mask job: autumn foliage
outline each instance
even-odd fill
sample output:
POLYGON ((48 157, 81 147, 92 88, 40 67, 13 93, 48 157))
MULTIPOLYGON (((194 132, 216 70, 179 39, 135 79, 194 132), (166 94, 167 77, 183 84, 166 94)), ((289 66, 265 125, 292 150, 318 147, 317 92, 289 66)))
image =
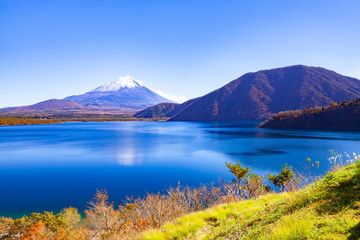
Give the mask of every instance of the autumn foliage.
POLYGON ((40 124, 59 123, 61 123, 65 121, 54 119, 39 119, 20 117, 22 118, 16 118, 0 117, 0 125, 25 125, 40 124))
POLYGON ((360 129, 360 98, 351 101, 347 101, 339 103, 333 103, 326 107, 309 108, 304 110, 288 111, 280 112, 274 115, 259 126, 262 128, 285 129, 353 129, 360 129))
MULTIPOLYGON (((97 240, 104 240, 133 239, 145 230, 152 228, 158 228, 179 217, 189 213, 202 210, 219 204, 248 199, 256 198, 270 191, 270 188, 265 185, 265 176, 259 176, 252 172, 249 167, 245 168, 239 162, 225 164, 234 175, 233 182, 223 181, 219 184, 202 185, 196 188, 185 186, 172 187, 162 193, 150 193, 143 197, 132 198, 118 206, 110 201, 106 190, 98 190, 85 211, 85 218, 82 217, 76 208, 65 208, 59 213, 55 214, 51 212, 33 213, 18 219, 0 218, 0 239, 43 240, 86 240, 90 239, 97 240)), ((275 185, 286 186, 292 180, 293 174, 291 168, 285 167, 282 172, 269 178, 275 185)), ((290 190, 284 186, 281 190, 290 190)))

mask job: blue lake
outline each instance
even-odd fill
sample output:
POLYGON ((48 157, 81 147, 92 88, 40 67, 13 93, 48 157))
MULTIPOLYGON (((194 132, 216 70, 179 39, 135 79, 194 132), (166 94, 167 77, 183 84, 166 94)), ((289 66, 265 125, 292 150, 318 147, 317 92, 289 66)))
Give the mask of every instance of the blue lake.
POLYGON ((287 163, 297 169, 303 170, 302 164, 307 157, 320 162, 320 168, 315 171, 318 175, 329 169, 328 157, 330 157, 329 149, 334 149, 341 153, 360 153, 360 132, 329 131, 264 130, 256 128, 257 123, 251 122, 212 123, 186 122, 102 122, 100 123, 74 123, 22 126, 0 126, 0 215, 16 217, 36 211, 58 211, 62 208, 72 206, 83 210, 97 189, 108 189, 111 200, 120 203, 126 196, 143 195, 147 192, 158 192, 170 186, 176 186, 179 180, 183 185, 198 186, 202 183, 216 182, 219 178, 228 179, 232 178, 224 163, 239 160, 259 174, 274 173, 280 171, 283 164, 287 163))

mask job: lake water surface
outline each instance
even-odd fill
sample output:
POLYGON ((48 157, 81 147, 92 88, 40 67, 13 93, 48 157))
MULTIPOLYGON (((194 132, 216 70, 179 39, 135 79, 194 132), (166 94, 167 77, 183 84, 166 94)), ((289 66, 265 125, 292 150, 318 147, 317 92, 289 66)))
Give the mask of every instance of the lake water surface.
POLYGON ((270 130, 254 128, 257 123, 249 122, 216 123, 184 122, 102 122, 100 123, 74 123, 22 126, 0 126, 0 215, 16 217, 36 211, 58 211, 62 208, 72 206, 83 210, 97 189, 107 189, 112 200, 119 203, 127 196, 160 191, 170 186, 176 186, 179 180, 184 185, 197 186, 201 183, 215 182, 220 178, 231 179, 231 175, 226 168, 225 163, 240 160, 245 166, 249 165, 256 172, 262 174, 279 172, 285 162, 301 171, 307 157, 320 162, 320 168, 316 170, 318 175, 328 170, 329 149, 335 149, 340 153, 360 153, 360 132, 330 131, 270 130))

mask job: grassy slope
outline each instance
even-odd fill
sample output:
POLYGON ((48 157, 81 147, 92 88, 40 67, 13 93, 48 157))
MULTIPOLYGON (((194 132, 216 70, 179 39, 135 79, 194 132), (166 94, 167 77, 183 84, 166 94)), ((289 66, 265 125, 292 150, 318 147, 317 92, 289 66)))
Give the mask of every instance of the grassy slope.
POLYGON ((160 229, 155 229, 145 232, 140 239, 154 240, 175 239, 268 239, 284 240, 323 239, 333 240, 340 239, 356 240, 360 238, 360 160, 358 162, 334 172, 330 173, 322 180, 316 182, 298 191, 290 193, 274 194, 264 196, 256 200, 251 200, 222 205, 203 211, 184 216, 172 223, 168 223, 160 229))

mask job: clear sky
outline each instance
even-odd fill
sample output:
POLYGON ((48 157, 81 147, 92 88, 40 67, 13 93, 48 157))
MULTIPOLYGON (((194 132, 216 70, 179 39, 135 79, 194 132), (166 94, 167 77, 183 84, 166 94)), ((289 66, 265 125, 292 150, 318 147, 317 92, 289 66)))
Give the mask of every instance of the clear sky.
POLYGON ((63 98, 70 95, 83 93, 92 89, 119 76, 128 74, 141 81, 153 89, 189 98, 198 97, 218 88, 247 72, 298 64, 324 67, 349 76, 360 78, 360 0, 303 0, 299 1, 281 0, 131 0, 0 0, 0 107, 32 104, 49 98, 63 98))

